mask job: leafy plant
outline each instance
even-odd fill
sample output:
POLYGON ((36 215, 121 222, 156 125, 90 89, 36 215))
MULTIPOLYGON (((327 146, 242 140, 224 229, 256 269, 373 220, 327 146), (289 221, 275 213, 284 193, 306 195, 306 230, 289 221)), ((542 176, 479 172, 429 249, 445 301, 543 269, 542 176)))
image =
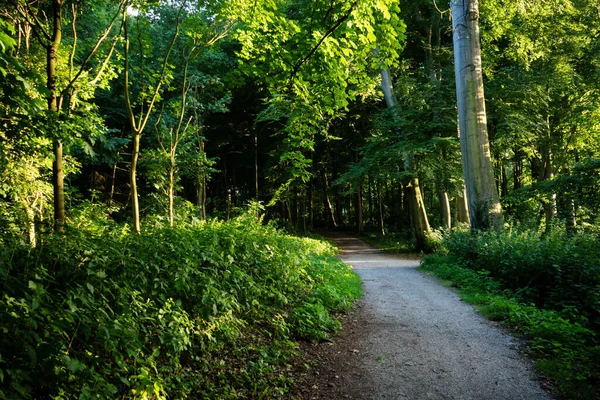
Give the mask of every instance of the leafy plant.
MULTIPOLYGON (((7 243, 0 252, 0 275, 4 283, 0 290, 0 377, 0 396, 10 398, 56 397, 61 398, 228 398, 251 397, 271 397, 286 391, 290 381, 282 366, 296 354, 297 339, 323 340, 340 325, 330 313, 351 305, 353 299, 360 294, 360 281, 347 266, 334 257, 335 249, 327 242, 289 236, 269 225, 262 225, 255 208, 228 223, 214 221, 171 228, 156 226, 143 235, 136 235, 117 225, 98 219, 94 226, 73 226, 66 234, 49 238, 38 249, 16 242, 7 243)), ((94 209, 80 213, 83 218, 94 209)))

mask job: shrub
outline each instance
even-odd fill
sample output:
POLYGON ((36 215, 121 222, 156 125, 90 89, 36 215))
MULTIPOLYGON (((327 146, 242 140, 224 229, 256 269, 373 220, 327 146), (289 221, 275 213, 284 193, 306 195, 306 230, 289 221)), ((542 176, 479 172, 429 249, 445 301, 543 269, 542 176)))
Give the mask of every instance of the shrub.
POLYGON ((447 235, 444 244, 444 252, 460 265, 477 271, 485 270, 505 288, 512 290, 524 303, 532 302, 541 307, 559 311, 566 310, 577 310, 577 313, 589 320, 592 325, 600 328, 600 243, 597 235, 586 233, 580 233, 570 236, 559 230, 555 230, 547 234, 541 235, 536 232, 524 231, 485 232, 475 235, 468 232, 458 232, 447 235))
POLYGON ((340 325, 329 312, 348 306, 360 291, 360 282, 348 267, 334 257, 335 249, 325 242, 289 236, 270 226, 263 226, 253 211, 229 223, 213 222, 169 228, 156 227, 136 236, 119 226, 102 223, 102 229, 71 229, 67 235, 52 237, 35 249, 13 242, 0 250, 0 276, 4 283, 0 290, 0 398, 111 398, 124 397, 147 398, 209 398, 272 397, 286 389, 287 377, 277 366, 293 356, 296 338, 321 339, 340 325))

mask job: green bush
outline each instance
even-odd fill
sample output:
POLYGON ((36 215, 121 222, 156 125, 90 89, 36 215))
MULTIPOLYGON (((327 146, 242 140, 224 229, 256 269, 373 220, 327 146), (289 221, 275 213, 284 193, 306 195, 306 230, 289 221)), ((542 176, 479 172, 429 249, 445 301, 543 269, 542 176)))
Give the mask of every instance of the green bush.
POLYGON ((101 229, 71 229, 67 235, 48 238, 36 249, 17 243, 7 243, 0 251, 0 274, 3 284, 0 289, 0 398, 185 398, 215 398, 272 397, 286 389, 287 377, 278 366, 294 355, 296 338, 320 340, 340 325, 329 312, 347 307, 360 292, 360 281, 349 268, 334 257, 335 249, 325 242, 286 235, 272 227, 262 225, 254 212, 250 212, 229 223, 212 222, 175 228, 153 228, 141 235, 130 234, 124 228, 103 224, 101 229))
POLYGON ((559 230, 555 230, 543 235, 530 231, 485 232, 475 235, 468 232, 457 232, 447 235, 444 244, 444 251, 460 265, 477 271, 485 270, 505 288, 513 291, 521 301, 528 303, 532 302, 541 307, 569 313, 576 309, 576 314, 588 319, 591 325, 600 328, 600 242, 598 236, 588 233, 580 233, 570 236, 559 230))

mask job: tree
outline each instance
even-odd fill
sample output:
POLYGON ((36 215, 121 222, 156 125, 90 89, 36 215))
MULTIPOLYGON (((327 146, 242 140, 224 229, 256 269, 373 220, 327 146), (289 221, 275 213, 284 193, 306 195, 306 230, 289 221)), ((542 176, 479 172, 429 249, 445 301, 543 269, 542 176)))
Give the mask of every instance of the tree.
POLYGON ((466 187, 471 227, 474 229, 501 228, 503 221, 502 212, 496 188, 492 161, 488 137, 479 36, 479 17, 478 0, 452 0, 450 4, 452 12, 453 26, 455 70, 459 125, 464 178, 466 187))
MULTIPOLYGON (((133 230, 137 233, 141 232, 140 212, 137 181, 137 168, 140 150, 141 137, 147 123, 161 92, 161 89, 167 78, 167 73, 169 69, 169 57, 179 34, 181 18, 186 2, 184 0, 179 7, 175 22, 175 29, 168 43, 162 60, 157 71, 150 71, 145 59, 144 50, 150 39, 147 35, 148 31, 142 32, 138 22, 137 29, 138 41, 140 45, 137 69, 140 79, 140 85, 137 99, 132 99, 131 90, 131 80, 130 61, 131 61, 129 28, 128 23, 128 9, 124 8, 123 15, 124 37, 125 41, 124 50, 124 88, 125 102, 132 134, 132 157, 130 167, 130 183, 133 224, 133 230), (154 78, 152 82, 146 81, 146 75, 149 75, 148 80, 154 78)), ((177 132, 179 134, 180 125, 177 132)))
MULTIPOLYGON (((417 243, 417 250, 421 250, 425 249, 425 245, 426 233, 430 232, 430 227, 422 196, 418 178, 414 173, 414 161, 412 156, 409 152, 405 151, 403 155, 404 168, 405 172, 412 175, 409 182, 406 186, 406 191, 409 201, 410 212, 417 243)), ((398 120, 397 111, 398 103, 394 95, 389 71, 384 69, 381 72, 381 84, 387 106, 390 108, 393 118, 398 120)))
POLYGON ((126 0, 118 2, 116 12, 99 35, 91 42, 84 58, 78 59, 77 15, 81 12, 79 3, 65 0, 52 0, 47 9, 45 2, 36 1, 30 2, 19 0, 12 5, 23 23, 32 29, 41 46, 45 49, 46 96, 48 113, 46 117, 50 136, 52 136, 54 160, 53 167, 54 219, 57 231, 62 231, 65 223, 65 208, 63 160, 65 133, 61 131, 61 118, 69 118, 77 103, 78 93, 84 86, 88 90, 96 86, 106 71, 106 67, 112 55, 116 41, 112 45, 105 55, 104 61, 90 67, 91 60, 99 51, 104 41, 108 38, 126 0), (63 41, 65 20, 64 13, 66 8, 70 8, 71 48, 67 49, 63 41), (63 51, 69 51, 69 57, 60 56, 63 51), (66 79, 60 76, 66 72, 66 79))

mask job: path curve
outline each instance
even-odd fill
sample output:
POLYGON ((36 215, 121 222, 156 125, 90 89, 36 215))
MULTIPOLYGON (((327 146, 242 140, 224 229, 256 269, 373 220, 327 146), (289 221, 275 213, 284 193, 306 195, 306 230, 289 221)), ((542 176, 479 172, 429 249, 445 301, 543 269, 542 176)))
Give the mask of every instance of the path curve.
MULTIPOLYGON (((521 399, 534 400, 552 398, 538 385, 534 366, 518 349, 520 342, 486 320, 469 305, 461 301, 456 293, 438 283, 436 279, 416 271, 420 261, 400 258, 378 250, 355 238, 339 234, 330 234, 341 250, 340 258, 351 266, 363 280, 364 295, 355 320, 359 323, 348 333, 351 340, 353 335, 358 342, 350 344, 351 349, 340 349, 337 353, 348 353, 328 367, 333 371, 333 382, 327 385, 336 388, 335 394, 329 393, 334 398, 376 399, 459 399, 512 400, 521 399)), ((318 395, 311 398, 326 398, 318 395)))

